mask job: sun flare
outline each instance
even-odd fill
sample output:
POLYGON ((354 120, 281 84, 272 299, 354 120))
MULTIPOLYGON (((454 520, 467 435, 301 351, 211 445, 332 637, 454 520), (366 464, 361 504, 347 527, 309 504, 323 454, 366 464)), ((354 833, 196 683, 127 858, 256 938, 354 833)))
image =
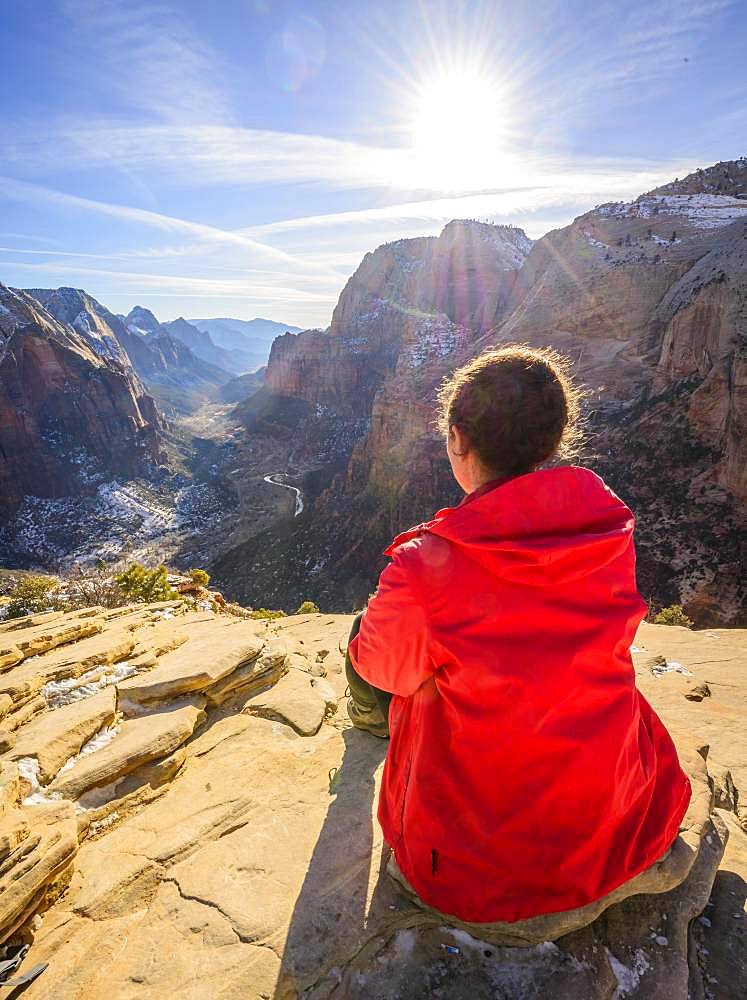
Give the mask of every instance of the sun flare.
POLYGON ((473 186, 479 178, 487 173, 500 155, 505 118, 505 99, 498 84, 486 74, 470 67, 448 71, 422 82, 415 97, 410 131, 412 150, 423 178, 451 190, 463 190, 473 186))

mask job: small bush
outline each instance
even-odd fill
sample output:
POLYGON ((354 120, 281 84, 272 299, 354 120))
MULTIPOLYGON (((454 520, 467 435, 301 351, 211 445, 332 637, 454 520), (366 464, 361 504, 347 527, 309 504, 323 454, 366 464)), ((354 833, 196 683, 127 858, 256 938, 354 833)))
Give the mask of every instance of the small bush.
POLYGON ((311 601, 307 600, 302 602, 295 614, 304 614, 319 613, 320 610, 316 604, 311 601))
POLYGON ((281 610, 270 610, 263 608, 262 608, 251 611, 248 617, 255 619, 275 619, 285 617, 286 613, 281 610))
POLYGON ((54 610, 61 603, 54 598, 54 591, 58 589, 58 583, 56 579, 41 575, 27 575, 17 581, 9 594, 10 600, 5 609, 4 617, 9 619, 54 610))
POLYGON ((681 605, 677 604, 663 608, 653 617, 653 624, 682 626, 692 628, 693 622, 684 611, 681 605))
POLYGON ((93 568, 77 565, 73 574, 61 583, 66 592, 69 608, 73 610, 91 607, 117 608, 127 603, 127 598, 115 578, 113 567, 102 560, 98 560, 93 568))
POLYGON ((209 574, 203 569, 194 568, 187 571, 187 576, 198 586, 206 588, 210 580, 209 574))
POLYGON ((164 565, 149 570, 140 563, 132 563, 129 567, 115 577, 115 581, 128 601, 147 603, 171 600, 180 597, 170 586, 167 579, 168 571, 164 565))

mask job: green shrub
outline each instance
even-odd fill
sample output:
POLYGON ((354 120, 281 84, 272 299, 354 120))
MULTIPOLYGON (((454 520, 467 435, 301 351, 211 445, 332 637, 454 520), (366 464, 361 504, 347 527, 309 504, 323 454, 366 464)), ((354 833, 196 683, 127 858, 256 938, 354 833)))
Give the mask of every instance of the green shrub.
POLYGON ((11 599, 5 607, 5 618, 18 618, 26 615, 42 613, 53 609, 58 605, 53 596, 53 592, 58 589, 58 583, 56 579, 41 575, 27 575, 18 580, 8 595, 11 599))
POLYGON ((693 622, 684 611, 682 606, 678 604, 673 605, 663 608, 653 617, 653 624, 683 626, 689 628, 693 627, 693 622))
POLYGON ((249 617, 256 619, 275 619, 285 617, 286 613, 281 610, 270 610, 263 608, 257 609, 250 612, 249 617))
POLYGON ((318 607, 314 602, 307 600, 301 604, 295 614, 304 614, 319 613, 320 609, 318 607))
POLYGON ((126 599, 133 602, 151 603, 176 599, 180 596, 171 588, 167 580, 168 571, 164 565, 149 570, 140 563, 132 563, 128 568, 116 576, 115 581, 120 588, 126 599))
POLYGON ((194 568, 187 571, 187 576, 198 586, 203 587, 207 587, 211 576, 203 569, 194 568))

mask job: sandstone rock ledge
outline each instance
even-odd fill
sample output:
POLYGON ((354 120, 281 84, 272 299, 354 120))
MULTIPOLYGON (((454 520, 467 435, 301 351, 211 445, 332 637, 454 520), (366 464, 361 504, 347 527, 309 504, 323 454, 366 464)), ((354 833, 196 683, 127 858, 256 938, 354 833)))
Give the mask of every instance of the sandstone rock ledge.
POLYGON ((373 815, 386 744, 351 728, 342 702, 345 682, 341 652, 350 623, 348 616, 315 614, 262 623, 168 607, 139 607, 121 614, 95 613, 81 632, 73 615, 19 626, 0 635, 9 650, 0 680, 0 693, 12 692, 11 715, 32 704, 34 712, 12 732, 16 742, 0 759, 0 943, 33 942, 20 973, 42 962, 50 965, 23 993, 29 1000, 192 1000, 378 998, 479 1000, 663 998, 667 1000, 736 1000, 747 995, 745 892, 747 837, 743 828, 745 732, 735 724, 747 701, 744 667, 747 633, 721 630, 705 633, 643 625, 633 650, 641 686, 671 727, 693 785, 693 801, 671 859, 631 896, 513 930, 514 938, 486 941, 413 905, 385 872, 387 853, 373 815))

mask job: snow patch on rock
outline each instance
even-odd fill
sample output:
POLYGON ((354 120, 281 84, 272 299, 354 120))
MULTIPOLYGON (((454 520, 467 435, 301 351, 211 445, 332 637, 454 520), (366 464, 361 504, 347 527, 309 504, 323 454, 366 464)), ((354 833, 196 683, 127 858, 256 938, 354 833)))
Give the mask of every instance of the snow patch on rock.
POLYGON ((70 770, 83 758, 102 749, 110 743, 120 731, 121 727, 121 723, 115 723, 103 727, 88 741, 84 744, 80 751, 65 762, 60 769, 57 776, 58 776, 70 770))
POLYGON ((690 195, 649 195, 632 202, 609 203, 598 207, 595 211, 596 215, 615 218, 652 218, 656 216, 683 216, 694 228, 715 228, 728 225, 738 220, 747 218, 747 201, 726 195, 704 194, 692 194, 690 195))
POLYGON ((124 661, 104 668, 98 666, 79 677, 49 682, 42 688, 42 692, 50 708, 59 708, 90 697, 106 687, 110 686, 138 673, 137 668, 133 667, 128 661, 124 661))

